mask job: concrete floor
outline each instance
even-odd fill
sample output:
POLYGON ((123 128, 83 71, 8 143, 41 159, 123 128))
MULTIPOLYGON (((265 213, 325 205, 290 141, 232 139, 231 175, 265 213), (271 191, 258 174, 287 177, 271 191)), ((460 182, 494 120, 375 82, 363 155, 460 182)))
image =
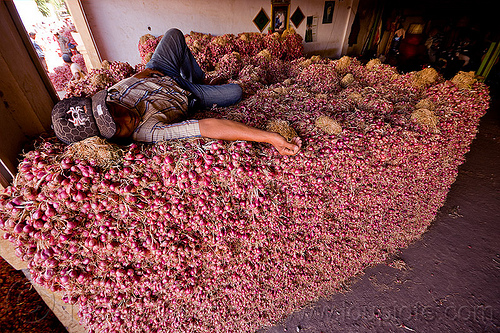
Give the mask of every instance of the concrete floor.
POLYGON ((257 331, 261 333, 296 332, 306 333, 355 332, 440 332, 500 332, 500 94, 495 93, 488 113, 482 118, 478 134, 466 156, 467 160, 459 169, 459 174, 448 195, 446 202, 428 231, 418 240, 386 263, 369 268, 363 275, 353 279, 345 292, 334 295, 329 299, 323 299, 290 316, 280 325, 257 331))

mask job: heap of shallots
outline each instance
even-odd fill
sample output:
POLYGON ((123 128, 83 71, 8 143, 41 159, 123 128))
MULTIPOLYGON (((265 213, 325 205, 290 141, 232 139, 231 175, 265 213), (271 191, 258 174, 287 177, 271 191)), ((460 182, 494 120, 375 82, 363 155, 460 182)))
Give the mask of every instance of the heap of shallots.
MULTIPOLYGON (((337 60, 299 57, 279 51, 276 36, 239 35, 209 38, 205 35, 191 37, 190 46, 196 49, 198 59, 228 80, 245 84, 248 97, 230 108, 215 107, 198 114, 195 118, 218 117, 236 120, 260 128, 299 134, 304 145, 296 156, 281 156, 271 145, 249 142, 228 142, 199 138, 163 142, 155 145, 137 144, 121 147, 95 140, 67 147, 50 134, 39 137, 33 150, 24 153, 14 183, 0 194, 0 227, 15 247, 17 255, 28 263, 34 282, 63 294, 66 301, 79 305, 81 322, 93 332, 250 332, 272 324, 322 296, 332 294, 348 280, 421 236, 440 209, 476 134, 478 123, 490 103, 486 85, 476 82, 459 86, 438 76, 415 72, 400 74, 393 67, 372 61, 369 67, 348 56, 337 60)), ((111 62, 107 71, 96 74, 96 87, 104 87, 121 77, 113 74, 133 73, 133 67, 111 62)), ((69 95, 91 94, 95 89, 75 88, 69 95)))

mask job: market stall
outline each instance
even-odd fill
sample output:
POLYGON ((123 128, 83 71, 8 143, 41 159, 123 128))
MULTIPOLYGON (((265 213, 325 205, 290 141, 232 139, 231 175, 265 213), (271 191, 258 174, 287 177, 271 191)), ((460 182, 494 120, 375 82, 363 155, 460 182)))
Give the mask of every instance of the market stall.
MULTIPOLYGON (((318 298, 337 292, 349 279, 420 237, 432 222, 443 202, 474 137, 481 117, 489 106, 488 88, 475 80, 473 73, 459 73, 451 80, 446 80, 431 68, 403 74, 375 59, 365 64, 354 58, 303 58, 300 37, 289 29, 281 35, 246 34, 215 36, 193 32, 185 37, 198 62, 209 75, 227 82, 236 82, 242 85, 246 97, 236 105, 224 108, 216 107, 197 114, 196 118, 221 117, 276 131, 289 138, 296 133, 304 140, 301 153, 290 157, 280 155, 269 145, 247 142, 226 142, 200 138, 141 145, 119 146, 94 138, 67 147, 49 133, 40 136, 23 157, 13 184, 0 194, 0 227, 27 264, 34 282, 64 295, 63 300, 79 306, 82 323, 92 332, 156 331, 161 332, 250 332, 276 322, 318 298)), ((68 97, 89 95, 141 69, 161 36, 143 36, 138 45, 144 64, 105 62, 102 69, 90 71, 86 78, 68 85, 68 97)))

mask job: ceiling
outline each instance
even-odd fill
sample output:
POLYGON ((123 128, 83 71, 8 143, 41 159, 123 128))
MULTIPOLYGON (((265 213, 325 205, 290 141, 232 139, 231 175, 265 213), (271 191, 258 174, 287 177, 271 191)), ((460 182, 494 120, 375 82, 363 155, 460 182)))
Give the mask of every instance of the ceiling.
POLYGON ((492 31, 498 32, 498 22, 499 16, 498 11, 493 8, 495 2, 486 0, 467 1, 465 0, 424 0, 414 1, 386 0, 384 8, 398 10, 405 16, 421 16, 427 21, 432 21, 450 25, 465 24, 492 31))

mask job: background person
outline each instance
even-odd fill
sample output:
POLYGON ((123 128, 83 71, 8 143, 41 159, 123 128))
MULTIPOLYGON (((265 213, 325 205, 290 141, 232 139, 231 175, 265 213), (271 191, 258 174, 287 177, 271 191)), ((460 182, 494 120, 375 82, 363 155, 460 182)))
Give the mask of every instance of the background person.
POLYGON ((82 69, 80 65, 72 61, 70 56, 67 54, 63 54, 62 58, 65 63, 65 64, 69 66, 72 74, 72 78, 76 80, 79 80, 85 76, 85 74, 82 69))
POLYGON ((29 32, 29 35, 31 42, 33 45, 35 49, 39 59, 42 64, 42 65, 47 72, 48 70, 48 68, 45 57, 45 54, 43 50, 40 45, 36 42, 36 33, 34 32, 29 32))
POLYGON ((70 57, 73 55, 69 47, 69 39, 65 36, 58 32, 57 31, 54 35, 59 45, 61 53, 61 57, 62 56, 65 54, 69 55, 70 57))

